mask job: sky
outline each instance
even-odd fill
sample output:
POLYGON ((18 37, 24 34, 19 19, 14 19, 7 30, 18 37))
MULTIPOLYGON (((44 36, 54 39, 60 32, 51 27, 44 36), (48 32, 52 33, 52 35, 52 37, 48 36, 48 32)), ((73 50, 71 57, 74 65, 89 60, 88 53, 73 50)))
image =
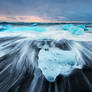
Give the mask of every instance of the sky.
POLYGON ((92 21, 92 0, 0 0, 0 17, 2 18, 0 18, 1 20, 5 19, 1 17, 5 17, 8 21, 9 19, 14 20, 16 20, 16 16, 21 16, 19 17, 22 21, 22 19, 25 20, 26 16, 25 18, 26 15, 28 19, 28 16, 36 17, 34 18, 35 20, 40 18, 42 20, 48 20, 65 21, 92 21), (23 16, 25 17, 21 17, 22 16, 23 16))

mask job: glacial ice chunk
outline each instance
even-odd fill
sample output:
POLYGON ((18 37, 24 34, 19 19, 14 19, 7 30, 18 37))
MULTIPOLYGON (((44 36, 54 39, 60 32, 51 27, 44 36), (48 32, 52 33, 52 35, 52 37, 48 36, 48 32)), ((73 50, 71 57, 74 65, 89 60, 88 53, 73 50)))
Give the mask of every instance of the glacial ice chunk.
POLYGON ((33 23, 32 26, 37 26, 39 24, 37 23, 33 23))
POLYGON ((65 24, 67 25, 63 25, 61 29, 64 30, 69 30, 70 27, 75 26, 72 24, 65 24))
POLYGON ((47 49, 42 48, 44 49, 40 50, 38 57, 39 57, 38 62, 38 66, 41 70, 46 79, 50 82, 54 82, 57 76, 61 74, 61 75, 65 76, 69 76, 67 75, 71 74, 72 70, 74 70, 77 63, 76 60, 76 56, 74 52, 72 51, 67 51, 61 50, 57 48, 48 48, 46 45, 45 47, 49 49, 47 49))
POLYGON ((87 31, 89 30, 85 27, 87 26, 81 25, 77 25, 77 27, 79 27, 83 29, 85 30, 83 31, 87 31))
POLYGON ((15 28, 12 28, 6 31, 9 32, 17 32, 30 31, 41 32, 45 32, 46 30, 46 28, 44 27, 19 27, 15 28))
POLYGON ((81 28, 76 26, 73 26, 69 28, 69 32, 70 32, 74 35, 82 35, 84 33, 84 29, 81 28))
POLYGON ((1 32, 3 30, 7 30, 12 28, 12 26, 10 25, 1 25, 0 28, 1 32))
POLYGON ((63 25, 61 29, 65 31, 69 31, 71 34, 76 35, 81 35, 85 32, 83 31, 87 31, 87 28, 83 25, 78 25, 76 26, 72 24, 65 24, 67 25, 63 25))

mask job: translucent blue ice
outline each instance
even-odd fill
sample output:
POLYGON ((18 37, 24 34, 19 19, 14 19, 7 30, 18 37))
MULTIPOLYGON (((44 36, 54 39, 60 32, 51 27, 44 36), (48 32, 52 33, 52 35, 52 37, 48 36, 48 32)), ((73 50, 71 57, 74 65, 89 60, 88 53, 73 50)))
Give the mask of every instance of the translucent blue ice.
POLYGON ((10 32, 15 32, 18 31, 16 32, 23 31, 30 31, 41 32, 45 32, 46 30, 46 28, 44 27, 19 27, 15 28, 11 28, 5 31, 10 32))
POLYGON ((71 26, 73 27, 70 27, 68 31, 74 35, 82 35, 84 33, 84 29, 76 26, 71 26))
POLYGON ((61 29, 67 31, 69 31, 71 34, 76 35, 82 35, 84 32, 85 31, 88 29, 83 25, 78 25, 76 26, 72 24, 65 24, 67 25, 63 25, 61 29))
POLYGON ((65 24, 67 25, 63 25, 61 29, 64 30, 69 30, 70 27, 75 26, 72 24, 65 24))
POLYGON ((87 26, 81 25, 77 25, 77 27, 79 27, 83 29, 85 30, 83 31, 87 31, 89 30, 85 27, 87 26))
POLYGON ((61 75, 66 76, 67 76, 72 72, 73 68, 74 65, 75 67, 76 63, 76 56, 74 52, 72 51, 64 51, 57 48, 50 48, 47 46, 45 46, 42 50, 41 49, 39 53, 38 57, 39 55, 38 65, 46 79, 50 82, 54 82, 57 76, 61 74, 61 75))
POLYGON ((2 31, 3 30, 7 30, 12 28, 12 26, 10 25, 0 25, 0 30, 2 31))
POLYGON ((38 23, 34 23, 31 25, 36 26, 38 25, 38 23))

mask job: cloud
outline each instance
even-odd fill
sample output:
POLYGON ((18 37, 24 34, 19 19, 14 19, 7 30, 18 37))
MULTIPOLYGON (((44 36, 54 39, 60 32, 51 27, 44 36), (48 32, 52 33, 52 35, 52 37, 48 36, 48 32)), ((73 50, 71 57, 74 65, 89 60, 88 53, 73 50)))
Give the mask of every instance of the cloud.
POLYGON ((37 16, 41 18, 43 18, 47 20, 51 19, 60 20, 60 21, 63 20, 70 20, 68 21, 72 20, 89 21, 91 20, 92 22, 92 1, 90 0, 75 0, 77 1, 73 0, 0 0, 0 15, 13 16, 37 16), (61 19, 60 17, 61 15, 61 19))

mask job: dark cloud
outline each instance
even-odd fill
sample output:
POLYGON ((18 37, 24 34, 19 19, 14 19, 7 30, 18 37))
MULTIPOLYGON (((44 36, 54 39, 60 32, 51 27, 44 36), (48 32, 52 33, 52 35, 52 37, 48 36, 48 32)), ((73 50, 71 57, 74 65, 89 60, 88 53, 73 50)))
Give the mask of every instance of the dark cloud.
POLYGON ((15 15, 30 16, 37 16, 48 19, 64 20, 77 20, 92 21, 92 0, 0 0, 0 15, 15 15))

